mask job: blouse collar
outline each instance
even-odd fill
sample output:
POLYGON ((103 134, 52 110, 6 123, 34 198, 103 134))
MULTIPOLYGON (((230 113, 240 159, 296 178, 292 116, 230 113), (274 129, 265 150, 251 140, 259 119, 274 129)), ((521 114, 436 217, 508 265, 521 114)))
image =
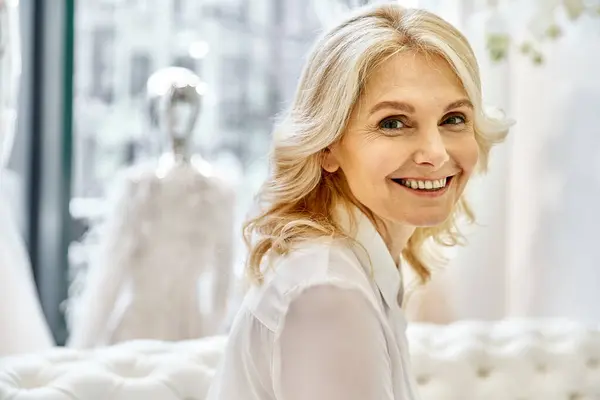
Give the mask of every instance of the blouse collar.
POLYGON ((336 210, 338 221, 343 231, 356 241, 358 245, 353 246, 353 250, 364 268, 373 278, 383 297, 388 307, 393 307, 401 302, 401 294, 402 280, 400 271, 388 249, 383 239, 369 218, 359 209, 353 205, 349 211, 346 207, 339 205, 336 210))

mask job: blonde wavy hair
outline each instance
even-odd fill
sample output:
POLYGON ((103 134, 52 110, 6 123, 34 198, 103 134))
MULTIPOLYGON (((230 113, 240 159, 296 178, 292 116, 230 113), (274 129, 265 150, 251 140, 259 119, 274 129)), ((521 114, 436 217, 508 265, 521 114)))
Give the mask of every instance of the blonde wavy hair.
MULTIPOLYGON (((260 284, 263 280, 262 262, 267 253, 285 254, 299 241, 322 236, 343 237, 347 235, 333 218, 334 205, 340 201, 356 205, 375 223, 375 216, 354 198, 341 170, 331 174, 322 169, 324 151, 343 136, 349 118, 370 73, 390 57, 404 51, 416 51, 442 56, 456 73, 475 109, 475 133, 480 152, 478 169, 481 173, 487 170, 490 149, 505 138, 509 124, 503 120, 486 115, 482 105, 480 75, 474 53, 464 36, 449 23, 432 13, 423 10, 403 8, 395 3, 360 8, 322 35, 315 44, 305 65, 294 99, 273 132, 273 145, 270 157, 271 174, 258 193, 260 212, 244 224, 243 233, 249 252, 247 263, 247 275, 253 283, 260 284)), ((445 246, 453 246, 465 242, 457 227, 457 222, 461 216, 473 223, 474 216, 465 199, 461 196, 452 214, 443 224, 433 227, 417 228, 401 254, 424 283, 430 278, 426 242, 431 239, 445 246)))

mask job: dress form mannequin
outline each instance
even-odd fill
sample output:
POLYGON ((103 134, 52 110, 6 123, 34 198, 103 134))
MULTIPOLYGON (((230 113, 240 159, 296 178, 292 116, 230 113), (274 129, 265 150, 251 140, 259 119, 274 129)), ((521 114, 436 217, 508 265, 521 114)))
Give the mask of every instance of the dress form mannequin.
POLYGON ((100 242, 92 257, 81 298, 73 300, 74 316, 71 325, 70 346, 82 348, 100 346, 134 339, 183 340, 218 334, 225 320, 232 265, 232 236, 234 205, 232 191, 220 180, 211 175, 210 165, 196 156, 189 156, 189 140, 201 106, 201 81, 190 71, 180 68, 169 68, 153 74, 148 83, 148 93, 151 109, 157 118, 162 131, 168 133, 170 147, 160 158, 158 165, 133 167, 126 171, 109 214, 97 231, 100 242))
MULTIPOLYGON (((31 272, 31 267, 28 256, 12 214, 9 211, 4 196, 0 196, 0 259, 0 292, 4 300, 0 304, 0 358, 10 354, 34 352, 53 346, 53 340, 42 312, 31 272)), ((0 190, 1 195, 5 194, 2 180, 11 150, 15 129, 17 95, 20 72, 20 59, 18 35, 18 1, 0 0, 0 190)))

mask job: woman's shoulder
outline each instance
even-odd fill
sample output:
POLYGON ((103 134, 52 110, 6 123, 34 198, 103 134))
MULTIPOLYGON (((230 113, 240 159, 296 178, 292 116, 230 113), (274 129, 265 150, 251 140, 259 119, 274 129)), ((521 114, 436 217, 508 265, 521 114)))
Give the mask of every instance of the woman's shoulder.
POLYGON ((288 285, 288 291, 305 282, 321 281, 331 279, 349 279, 353 277, 352 272, 361 270, 359 261, 349 244, 347 239, 339 238, 323 237, 305 240, 294 245, 287 254, 275 256, 266 272, 268 278, 272 278, 273 283, 288 285))
POLYGON ((274 328, 285 314, 291 302, 307 289, 314 287, 330 286, 345 289, 356 289, 369 297, 371 290, 368 275, 362 267, 351 246, 345 239, 319 238, 304 241, 295 245, 287 254, 272 256, 264 270, 265 277, 263 285, 253 288, 248 294, 245 303, 249 310, 269 328, 274 328))

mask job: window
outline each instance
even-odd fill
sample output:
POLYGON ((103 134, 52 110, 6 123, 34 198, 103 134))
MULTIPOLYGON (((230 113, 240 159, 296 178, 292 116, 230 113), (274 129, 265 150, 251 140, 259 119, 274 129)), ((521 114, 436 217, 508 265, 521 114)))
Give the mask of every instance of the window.
POLYGON ((152 59, 146 54, 133 54, 131 64, 130 88, 130 94, 133 98, 144 94, 147 80, 150 77, 152 68, 152 59))
POLYGON ((106 102, 111 102, 113 98, 113 85, 111 79, 113 73, 114 65, 112 59, 111 52, 114 46, 115 33, 113 27, 98 27, 93 31, 92 42, 91 67, 91 74, 92 82, 90 96, 96 98, 101 99, 106 102))

